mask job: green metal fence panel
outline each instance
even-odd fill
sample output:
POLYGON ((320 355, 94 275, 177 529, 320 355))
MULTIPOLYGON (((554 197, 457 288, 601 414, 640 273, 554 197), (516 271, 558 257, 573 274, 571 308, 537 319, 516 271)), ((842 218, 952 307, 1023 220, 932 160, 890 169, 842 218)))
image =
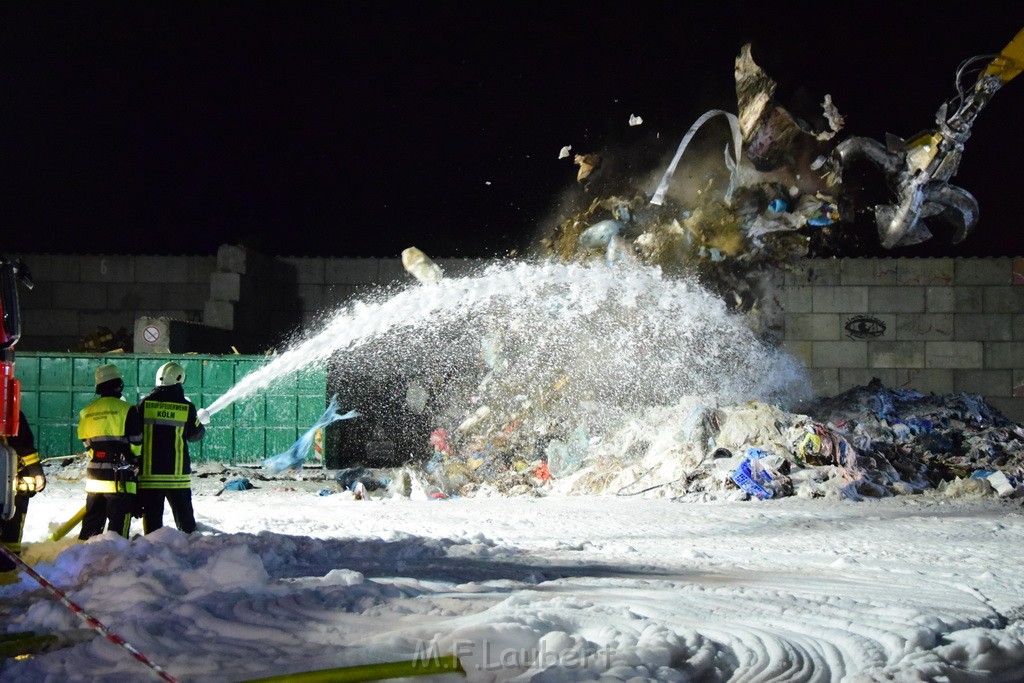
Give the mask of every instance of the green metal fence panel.
POLYGON ((266 452, 265 427, 247 427, 238 425, 233 429, 234 449, 238 452, 244 454, 250 454, 249 458, 254 454, 262 454, 262 457, 257 457, 256 460, 271 454, 266 452))
MULTIPOLYGON (((234 355, 226 356, 125 354, 114 355, 26 352, 16 355, 16 374, 22 385, 22 407, 36 434, 41 457, 50 457, 82 452, 83 446, 77 435, 78 413, 94 399, 94 371, 100 364, 111 363, 117 365, 125 382, 124 399, 135 403, 153 390, 157 371, 165 363, 172 360, 182 365, 186 370, 185 393, 199 408, 209 406, 242 378, 272 362, 271 357, 234 355)), ((326 369, 321 366, 309 368, 276 381, 269 387, 237 401, 216 414, 202 441, 190 445, 190 453, 194 462, 214 461, 232 464, 252 464, 286 450, 326 409, 326 369)))
MULTIPOLYGON (((154 389, 157 371, 169 359, 163 358, 147 358, 138 358, 136 363, 137 371, 136 375, 137 381, 132 388, 132 394, 129 399, 139 400, 147 395, 154 389)), ((198 381, 202 375, 195 371, 189 372, 190 368, 182 364, 186 371, 186 379, 185 383, 186 395, 191 396, 201 385, 198 381)), ((125 396, 128 397, 127 387, 125 396)))
POLYGON ((234 362, 230 360, 223 360, 217 359, 202 362, 202 385, 204 389, 225 391, 234 385, 234 362))
MULTIPOLYGON (((236 462, 234 447, 233 429, 229 427, 217 427, 211 426, 207 428, 206 434, 201 444, 201 455, 196 457, 201 461, 220 462, 236 462)), ((240 462, 252 462, 246 454, 236 460, 240 462)))
POLYGON ((274 427, 268 426, 265 431, 265 437, 266 441, 265 448, 268 453, 283 453, 294 443, 297 438, 292 430, 286 427, 274 427))
POLYGON ((235 423, 241 425, 261 425, 266 423, 266 397, 262 395, 256 395, 237 401, 234 405, 235 410, 234 419, 235 423))
POLYGON ((40 386, 72 386, 72 366, 73 358, 69 356, 65 357, 40 358, 40 386))
POLYGON ((17 375, 21 382, 36 386, 39 384, 39 367, 40 363, 38 358, 32 358, 22 359, 19 354, 17 365, 17 375))
POLYGON ((323 415, 325 407, 322 401, 317 401, 314 396, 306 395, 299 395, 298 402, 297 418, 299 423, 310 425, 323 415))
POLYGON ((268 395, 266 398, 266 413, 268 421, 275 423, 275 424, 293 422, 298 420, 297 405, 300 398, 296 395, 268 395))

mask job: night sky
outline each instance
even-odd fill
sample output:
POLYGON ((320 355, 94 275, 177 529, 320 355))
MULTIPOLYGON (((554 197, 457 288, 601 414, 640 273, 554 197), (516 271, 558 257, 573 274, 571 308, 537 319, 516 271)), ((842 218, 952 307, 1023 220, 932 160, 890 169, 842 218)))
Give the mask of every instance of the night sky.
MULTIPOLYGON (((0 249, 10 252, 213 254, 222 243, 245 244, 273 255, 392 256, 414 244, 433 256, 491 257, 524 248, 539 230, 554 223, 566 193, 578 192, 572 160, 556 158, 562 145, 572 145, 573 153, 644 148, 651 169, 663 169, 687 127, 708 108, 737 111, 732 66, 743 43, 752 42, 754 58, 779 83, 778 100, 819 102, 827 92, 847 119, 843 135, 907 137, 932 126, 938 105, 954 95, 954 72, 963 58, 1000 51, 1024 25, 1022 3, 958 3, 960 11, 897 9, 902 3, 858 3, 846 12, 828 3, 658 3, 347 2, 7 2, 0 6, 0 249), (630 113, 643 117, 643 126, 628 127, 630 113)), ((955 182, 976 196, 982 217, 973 237, 955 249, 935 244, 893 255, 1024 255, 1024 75, 1006 85, 979 116, 955 182)))

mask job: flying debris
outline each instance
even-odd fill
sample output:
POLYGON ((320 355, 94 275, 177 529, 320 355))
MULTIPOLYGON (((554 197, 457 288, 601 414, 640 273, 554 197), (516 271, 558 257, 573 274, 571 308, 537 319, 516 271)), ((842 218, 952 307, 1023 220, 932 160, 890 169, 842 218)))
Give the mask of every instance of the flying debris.
POLYGON ((617 220, 603 220, 584 230, 580 237, 580 244, 586 248, 604 248, 608 246, 612 238, 620 233, 624 225, 617 220))
POLYGON ((642 124, 644 120, 639 115, 631 114, 628 122, 630 126, 638 126, 642 124))
POLYGON ((572 148, 570 144, 562 147, 559 153, 558 158, 559 159, 567 158, 569 155, 572 148))
MULTIPOLYGON (((820 110, 792 113, 776 98, 777 83, 755 62, 750 45, 742 46, 733 66, 738 110, 712 109, 699 116, 685 134, 654 189, 637 185, 650 176, 611 153, 576 155, 577 180, 590 195, 580 195, 559 224, 540 240, 540 254, 575 263, 609 258, 595 247, 608 248, 612 233, 602 234, 596 227, 615 222, 615 255, 630 254, 643 263, 659 266, 665 274, 695 274, 737 310, 762 310, 771 298, 766 274, 810 254, 829 257, 849 250, 906 247, 931 238, 926 222, 952 224, 952 243, 963 241, 977 223, 978 203, 968 191, 949 182, 957 170, 973 121, 1000 88, 1024 68, 1024 34, 1022 30, 999 55, 974 57, 964 61, 956 75, 956 96, 939 108, 936 128, 904 140, 890 134, 884 143, 858 136, 843 138, 847 122, 829 93, 820 97, 820 110), (869 188, 855 187, 848 167, 863 158, 881 170, 891 195, 868 197, 869 188), (862 225, 857 218, 873 210, 876 226, 862 225), (707 155, 708 145, 718 143, 719 154, 707 155), (971 70, 978 73, 972 86, 968 81, 971 70), (871 234, 877 226, 878 242, 871 234)), ((629 121, 633 126, 641 117, 632 114, 629 121)))
MULTIPOLYGON (((829 140, 836 135, 843 122, 843 118, 832 102, 830 96, 826 95, 822 106, 825 118, 829 121, 829 130, 817 131, 800 122, 775 99, 776 84, 753 60, 750 45, 745 45, 735 62, 735 75, 737 96, 739 108, 739 126, 742 133, 745 156, 758 171, 766 172, 790 166, 795 174, 802 171, 797 160, 806 156, 808 150, 816 149, 818 142, 829 140)), ((760 180, 758 176, 752 175, 751 180, 760 180)))
POLYGON ((404 250, 401 255, 403 268, 423 284, 439 282, 443 277, 443 270, 438 266, 422 251, 415 247, 411 247, 404 250))
POLYGON ((592 173, 601 166, 601 156, 594 154, 584 154, 586 155, 577 154, 574 158, 574 162, 579 168, 577 175, 577 182, 582 183, 589 178, 592 173))
POLYGON ((638 260, 634 250, 630 243, 618 235, 612 235, 609 240, 605 254, 605 260, 608 265, 621 264, 636 264, 638 260))

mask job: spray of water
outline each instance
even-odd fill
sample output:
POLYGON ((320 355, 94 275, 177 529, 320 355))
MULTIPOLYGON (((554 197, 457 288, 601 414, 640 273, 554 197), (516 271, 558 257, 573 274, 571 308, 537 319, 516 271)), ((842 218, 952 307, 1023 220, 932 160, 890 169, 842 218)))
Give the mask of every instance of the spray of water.
POLYGON ((663 277, 659 269, 640 265, 611 268, 603 264, 577 265, 513 262, 494 264, 476 275, 411 286, 396 293, 360 301, 338 311, 319 331, 309 335, 242 380, 207 408, 212 414, 302 368, 331 359, 354 376, 411 378, 409 401, 428 414, 423 418, 450 429, 527 423, 538 438, 563 432, 584 421, 593 425, 653 405, 669 405, 683 396, 698 396, 715 403, 751 400, 785 401, 806 386, 797 362, 758 340, 740 317, 727 312, 722 302, 691 281, 663 277))

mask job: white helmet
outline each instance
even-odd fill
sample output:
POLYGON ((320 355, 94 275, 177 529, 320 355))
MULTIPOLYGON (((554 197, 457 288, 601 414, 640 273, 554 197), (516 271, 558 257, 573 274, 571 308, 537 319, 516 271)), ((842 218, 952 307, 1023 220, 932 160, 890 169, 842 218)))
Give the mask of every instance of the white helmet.
POLYGON ((158 386, 170 386, 183 383, 185 379, 185 370, 181 365, 173 361, 166 363, 159 368, 156 374, 156 382, 158 386))
POLYGON ((113 364, 107 364, 97 367, 94 374, 95 376, 95 384, 96 386, 112 380, 120 380, 122 377, 117 366, 113 364))

